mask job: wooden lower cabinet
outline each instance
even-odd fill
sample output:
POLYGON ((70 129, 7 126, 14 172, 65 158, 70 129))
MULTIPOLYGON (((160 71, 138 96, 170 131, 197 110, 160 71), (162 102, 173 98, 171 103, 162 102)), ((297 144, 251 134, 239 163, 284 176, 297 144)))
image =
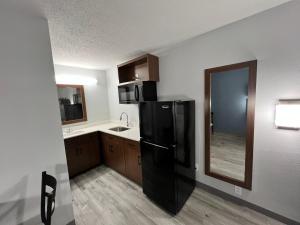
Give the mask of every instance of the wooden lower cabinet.
POLYGON ((92 133, 71 138, 65 140, 65 148, 68 168, 69 176, 72 177, 89 169, 95 167, 101 163, 100 158, 100 149, 99 136, 98 132, 94 132, 96 133, 92 133))
POLYGON ((129 140, 125 139, 112 135, 102 133, 102 144, 104 160, 105 164, 111 168, 125 176, 135 182, 141 185, 142 184, 141 159, 140 151, 139 142, 129 140))
POLYGON ((65 146, 69 175, 69 176, 73 177, 96 166, 100 165, 101 161, 101 148, 103 153, 104 162, 106 165, 116 171, 135 182, 141 185, 142 181, 141 155, 139 142, 133 141, 109 134, 101 133, 96 132, 67 139, 65 139, 65 146))
POLYGON ((120 138, 111 135, 103 134, 102 135, 102 139, 104 160, 106 164, 106 165, 120 173, 124 175, 126 173, 125 172, 124 151, 122 147, 122 144, 120 138))
POLYGON ((125 167, 125 173, 128 178, 132 180, 141 185, 142 183, 142 179, 141 160, 141 156, 140 151, 139 142, 132 141, 128 140, 123 140, 124 146, 125 167))

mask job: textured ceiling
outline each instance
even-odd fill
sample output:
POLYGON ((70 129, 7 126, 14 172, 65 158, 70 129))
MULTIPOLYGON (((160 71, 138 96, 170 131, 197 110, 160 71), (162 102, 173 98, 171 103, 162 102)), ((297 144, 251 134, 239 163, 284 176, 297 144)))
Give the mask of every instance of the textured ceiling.
POLYGON ((144 52, 152 52, 169 47, 184 40, 188 39, 249 16, 273 7, 288 1, 289 0, 22 0, 22 3, 37 11, 49 20, 50 35, 53 51, 54 63, 59 64, 70 65, 80 67, 103 69, 144 52))

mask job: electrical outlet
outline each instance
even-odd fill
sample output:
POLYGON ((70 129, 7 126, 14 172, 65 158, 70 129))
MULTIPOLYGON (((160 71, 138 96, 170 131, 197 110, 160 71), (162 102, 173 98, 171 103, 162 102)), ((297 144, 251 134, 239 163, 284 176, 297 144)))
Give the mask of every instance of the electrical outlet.
POLYGON ((196 162, 195 166, 195 170, 198 171, 199 170, 199 166, 196 162))
POLYGON ((239 195, 240 197, 242 194, 242 188, 238 186, 235 186, 234 188, 235 194, 239 195))

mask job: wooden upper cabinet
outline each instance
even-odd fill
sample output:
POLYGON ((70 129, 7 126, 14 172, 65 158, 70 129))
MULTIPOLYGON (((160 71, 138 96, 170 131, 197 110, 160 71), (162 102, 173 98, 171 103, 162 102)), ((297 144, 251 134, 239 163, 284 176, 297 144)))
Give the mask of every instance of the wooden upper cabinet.
POLYGON ((122 64, 118 65, 118 69, 119 83, 122 83, 136 81, 159 81, 159 60, 157 56, 147 54, 129 61, 122 64))

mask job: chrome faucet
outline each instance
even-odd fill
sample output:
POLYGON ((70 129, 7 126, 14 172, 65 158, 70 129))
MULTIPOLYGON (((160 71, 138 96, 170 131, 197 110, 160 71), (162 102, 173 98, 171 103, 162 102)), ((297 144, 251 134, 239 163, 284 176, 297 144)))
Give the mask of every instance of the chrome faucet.
POLYGON ((124 112, 122 112, 120 116, 120 121, 122 121, 122 117, 124 113, 125 114, 127 119, 127 127, 129 127, 128 116, 128 114, 124 112))

